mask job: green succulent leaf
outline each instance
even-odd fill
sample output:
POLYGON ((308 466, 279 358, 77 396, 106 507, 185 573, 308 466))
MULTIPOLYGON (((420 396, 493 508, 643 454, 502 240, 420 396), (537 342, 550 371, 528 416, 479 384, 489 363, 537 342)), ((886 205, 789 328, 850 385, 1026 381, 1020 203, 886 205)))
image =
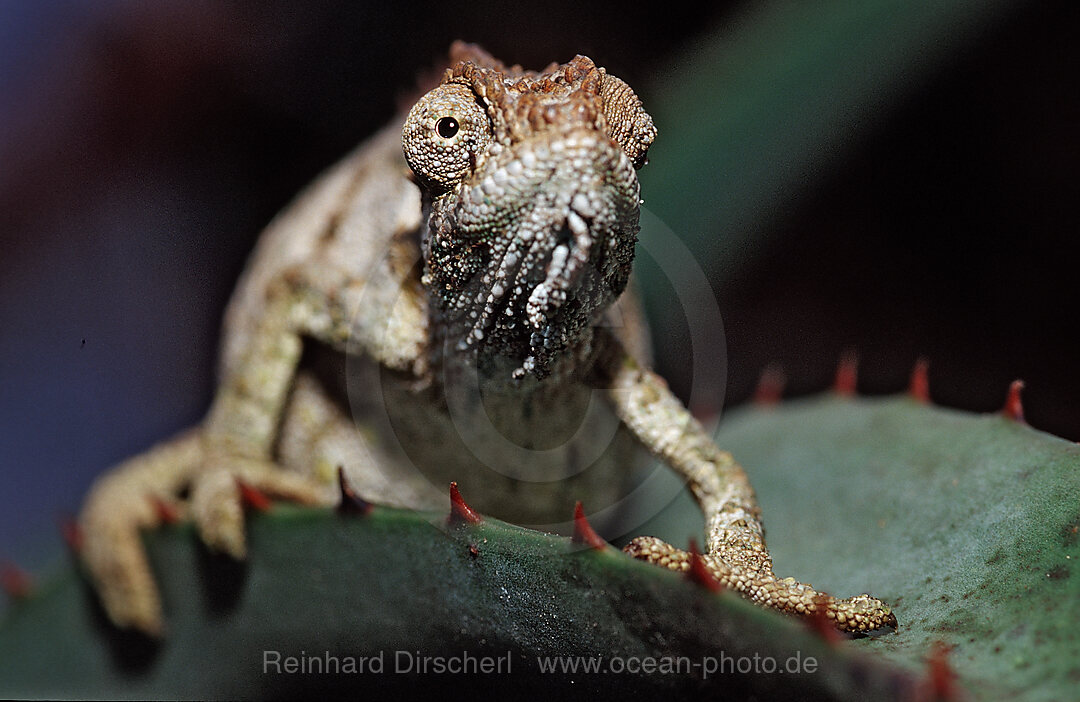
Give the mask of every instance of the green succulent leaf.
POLYGON ((1071 577, 1080 563, 1080 447, 995 414, 980 417, 944 409, 921 409, 903 400, 799 403, 776 415, 772 427, 755 426, 748 416, 731 424, 725 435, 746 461, 768 469, 754 472, 763 493, 777 489, 781 482, 808 495, 823 491, 834 496, 825 510, 815 510, 811 499, 764 502, 766 514, 776 513, 794 538, 775 553, 779 563, 806 577, 824 577, 828 558, 813 555, 812 543, 826 544, 825 554, 841 549, 852 568, 838 575, 836 588, 864 587, 892 600, 905 624, 896 636, 874 641, 875 649, 894 660, 916 660, 934 639, 955 647, 949 656, 960 676, 999 694, 1004 690, 1057 700, 1070 696, 1080 681, 1080 632, 1073 622, 1080 606, 1080 578, 1071 577), (820 482, 798 469, 815 460, 821 471, 820 482), (853 525, 848 518, 861 502, 862 521, 853 525), (782 447, 765 436, 788 436, 782 447), (816 447, 798 456, 794 444, 816 447), (832 532, 844 523, 845 536, 832 532))
MULTIPOLYGON (((1080 632, 1073 623, 1080 612, 1080 553, 1080 447, 997 414, 980 415, 921 405, 908 397, 853 400, 832 396, 787 402, 775 410, 741 410, 727 416, 716 440, 737 455, 750 475, 765 513, 768 540, 778 576, 794 575, 839 596, 869 591, 892 605, 901 625, 895 634, 851 643, 898 664, 920 665, 937 641, 949 648, 948 662, 978 698, 1064 699, 1072 696, 1080 678, 1080 632)), ((658 516, 656 528, 677 541, 701 527, 685 502, 658 516)))
MULTIPOLYGON (((300 694, 348 695, 420 685, 429 689, 581 689, 671 692, 722 690, 733 696, 794 694, 825 699, 906 699, 921 689, 925 659, 937 640, 950 647, 949 663, 974 698, 1052 699, 1068 696, 1080 672, 1080 637, 1072 623, 1080 599, 1072 562, 1080 558, 1080 448, 997 415, 979 416, 921 405, 907 398, 856 400, 827 397, 732 413, 718 438, 744 461, 760 492, 778 575, 796 575, 840 596, 869 591, 895 605, 899 631, 830 645, 800 621, 757 608, 732 593, 713 594, 673 573, 633 561, 615 550, 578 549, 567 540, 490 520, 478 526, 447 527, 444 516, 378 508, 363 518, 282 505, 250 519, 252 554, 245 565, 207 556, 186 526, 147 535, 153 566, 161 581, 170 631, 158 644, 110 630, 77 570, 67 567, 30 598, 11 607, 0 627, 0 693, 17 696, 284 697, 300 694), (680 673, 542 674, 537 661, 542 656, 575 656, 619 669, 686 661, 680 673), (279 673, 274 663, 286 657, 368 659, 365 673, 328 675, 279 673), (471 656, 511 670, 514 675, 416 675, 422 657, 452 665, 471 656), (784 666, 814 660, 814 673, 767 673, 762 665, 784 666)), ((701 517, 678 502, 668 509, 665 528, 676 542, 701 529, 701 517)))

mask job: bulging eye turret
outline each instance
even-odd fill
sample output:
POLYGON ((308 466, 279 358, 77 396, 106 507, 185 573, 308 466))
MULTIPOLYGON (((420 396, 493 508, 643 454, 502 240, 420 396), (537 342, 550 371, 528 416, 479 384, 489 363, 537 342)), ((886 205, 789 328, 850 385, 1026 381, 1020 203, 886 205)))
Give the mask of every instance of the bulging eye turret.
POLYGON ((465 85, 450 83, 435 88, 422 97, 410 111, 402 132, 402 144, 405 157, 411 169, 426 184, 442 190, 449 190, 469 174, 476 164, 478 154, 486 148, 491 139, 492 130, 488 116, 472 91, 465 85))

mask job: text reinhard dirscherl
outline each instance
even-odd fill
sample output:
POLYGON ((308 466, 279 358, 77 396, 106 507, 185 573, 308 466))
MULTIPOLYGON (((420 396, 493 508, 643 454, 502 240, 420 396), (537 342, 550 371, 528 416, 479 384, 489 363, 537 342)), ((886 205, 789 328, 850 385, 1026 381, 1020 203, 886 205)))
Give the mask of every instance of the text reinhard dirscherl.
POLYGON ((511 672, 511 651, 499 656, 473 654, 467 651, 451 655, 423 655, 419 651, 397 650, 392 652, 382 651, 369 656, 335 655, 329 651, 314 654, 302 651, 297 655, 283 655, 281 651, 263 650, 262 674, 296 674, 300 675, 339 674, 478 674, 502 674, 511 672))
MULTIPOLYGON (((306 651, 287 655, 275 650, 263 650, 262 674, 282 675, 417 674, 506 674, 513 673, 511 651, 498 655, 479 655, 467 651, 446 655, 427 655, 411 650, 382 651, 366 656, 336 655, 328 651, 311 653, 306 651)), ((605 657, 601 656, 537 656, 535 661, 538 671, 543 674, 675 674, 699 676, 705 679, 715 675, 744 674, 814 674, 818 668, 818 661, 812 656, 804 657, 798 652, 784 660, 758 654, 750 656, 731 656, 722 652, 697 659, 682 656, 605 657)))

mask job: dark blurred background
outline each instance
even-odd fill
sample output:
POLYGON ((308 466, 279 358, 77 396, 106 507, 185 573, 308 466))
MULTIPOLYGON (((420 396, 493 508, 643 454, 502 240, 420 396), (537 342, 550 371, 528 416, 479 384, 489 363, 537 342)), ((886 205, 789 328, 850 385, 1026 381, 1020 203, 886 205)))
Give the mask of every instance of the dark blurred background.
POLYGON ((1026 379, 1025 408, 1031 425, 1073 440, 1080 438, 1077 235, 1080 24, 1074 4, 995 1, 938 3, 932 10, 901 2, 723 2, 630 10, 630 5, 476 3, 234 2, 41 1, 0 3, 0 554, 38 567, 59 549, 56 516, 76 509, 94 474, 199 419, 209 403, 221 311, 260 228, 311 178, 388 119, 456 37, 478 42, 505 60, 536 68, 584 52, 633 85, 657 119, 660 135, 641 178, 646 206, 684 239, 709 277, 722 312, 727 341, 727 375, 687 374, 688 331, 653 271, 643 282, 657 316, 657 366, 684 395, 695 381, 727 408, 750 398, 760 370, 771 361, 783 363, 791 397, 825 389, 845 348, 859 352, 861 393, 901 391, 917 356, 929 358, 932 396, 941 404, 983 412, 998 409, 1011 379, 1026 379))

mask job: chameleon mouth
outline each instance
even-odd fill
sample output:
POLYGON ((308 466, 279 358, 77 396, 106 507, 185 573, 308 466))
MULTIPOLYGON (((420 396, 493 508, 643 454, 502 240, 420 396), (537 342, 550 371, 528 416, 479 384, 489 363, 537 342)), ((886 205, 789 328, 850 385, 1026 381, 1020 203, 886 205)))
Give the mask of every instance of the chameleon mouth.
POLYGON ((594 262, 590 260, 594 242, 588 222, 574 213, 555 232, 532 237, 529 247, 510 246, 499 260, 489 285, 482 285, 476 302, 486 302, 485 311, 474 320, 469 336, 479 342, 491 327, 501 320, 509 329, 517 328, 520 319, 533 335, 541 334, 563 306, 574 299, 580 283, 594 262))
POLYGON ((533 287, 525 305, 526 319, 533 330, 539 331, 558 311, 572 294, 577 292, 578 284, 589 266, 594 240, 587 221, 571 209, 565 222, 554 237, 547 260, 544 279, 533 287))
POLYGON ((517 379, 529 374, 542 378, 550 372, 550 365, 560 352, 587 334, 596 314, 617 298, 624 288, 637 232, 637 209, 631 208, 595 207, 585 195, 562 196, 552 207, 538 208, 531 212, 511 245, 494 258, 486 273, 491 281, 482 281, 477 301, 484 303, 482 312, 472 320, 471 343, 479 342, 506 350, 521 359, 521 364, 511 375, 517 379), (555 221, 555 226, 535 227, 537 223, 555 221))
POLYGON ((456 336, 458 349, 480 348, 521 361, 515 377, 531 374, 543 378, 561 351, 588 337, 593 318, 622 292, 628 276, 638 225, 638 185, 633 165, 615 143, 590 133, 575 132, 568 136, 537 138, 500 152, 498 158, 487 162, 474 182, 459 189, 451 210, 433 215, 437 232, 443 228, 458 233, 453 239, 434 237, 435 244, 443 246, 430 269, 435 289, 439 290, 460 326, 456 336))

